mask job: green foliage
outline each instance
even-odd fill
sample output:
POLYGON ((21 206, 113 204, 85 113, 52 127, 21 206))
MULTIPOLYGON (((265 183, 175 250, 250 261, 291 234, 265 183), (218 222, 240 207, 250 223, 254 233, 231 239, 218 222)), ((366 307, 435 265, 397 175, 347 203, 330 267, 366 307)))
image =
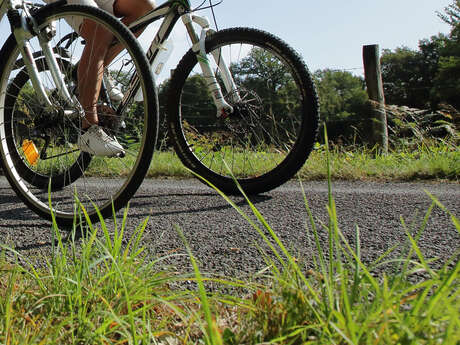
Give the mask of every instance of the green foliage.
POLYGON ((447 35, 439 34, 428 39, 419 40, 419 50, 412 50, 405 47, 397 48, 393 51, 389 50, 384 50, 381 62, 382 66, 382 75, 384 82, 384 87, 387 104, 394 104, 420 108, 430 107, 434 109, 440 103, 447 103, 460 109, 460 100, 458 96, 460 89, 460 5, 459 0, 453 0, 452 4, 445 8, 443 13, 438 13, 439 17, 451 26, 451 32, 447 35))
POLYGON ((418 108, 425 108, 430 105, 431 92, 438 67, 440 48, 443 40, 442 36, 438 37, 433 36, 430 40, 420 41, 420 51, 415 51, 406 47, 398 48, 394 51, 388 50, 384 50, 381 60, 382 72, 382 76, 384 83, 384 91, 387 104, 405 105, 418 108))
MULTIPOLYGON (((376 155, 374 150, 360 147, 344 147, 340 145, 334 146, 330 153, 332 180, 356 180, 401 181, 434 180, 460 181, 460 149, 455 144, 444 142, 409 143, 402 142, 390 150, 389 154, 384 156, 376 155)), ((182 164, 175 154, 169 151, 156 152, 147 177, 159 177, 190 178, 194 176, 182 164)), ((326 154, 323 145, 317 145, 311 154, 307 162, 296 175, 303 181, 320 180, 327 178, 327 172, 324 165, 326 154)), ((255 168, 264 171, 265 167, 262 160, 260 166, 255 168)), ((245 156, 241 155, 235 158, 243 161, 245 156)))
MULTIPOLYGON (((297 114, 300 110, 300 95, 291 72, 285 64, 283 64, 279 58, 265 50, 255 47, 237 64, 231 65, 231 70, 237 84, 242 90, 248 90, 258 97, 260 101, 264 111, 270 119, 274 118, 277 123, 282 124, 291 120, 296 121, 297 114)), ((266 124, 265 127, 269 131, 270 125, 266 124)))
POLYGON ((291 82, 293 82, 290 72, 285 65, 281 64, 280 60, 275 56, 262 49, 253 48, 247 57, 243 58, 241 62, 232 66, 232 72, 237 75, 236 79, 240 85, 243 85, 250 89, 257 91, 265 90, 263 93, 257 92, 260 97, 268 101, 272 104, 282 102, 279 91, 287 88, 291 82), (244 79, 240 78, 244 76, 244 79))
POLYGON ((328 130, 331 140, 351 143, 355 141, 357 137, 361 138, 361 134, 365 133, 366 124, 369 116, 368 99, 364 81, 362 77, 358 77, 347 71, 338 71, 326 69, 315 71, 314 76, 318 90, 320 101, 321 120, 327 124, 328 130))
MULTIPOLYGON (((125 232, 127 208, 121 223, 118 227, 115 217, 115 226, 111 234, 102 218, 100 228, 95 228, 88 220, 88 228, 80 242, 74 237, 78 230, 75 226, 69 241, 65 241, 55 223, 52 228, 56 241, 52 248, 52 257, 48 258, 44 269, 36 270, 34 264, 14 250, 1 245, 3 250, 8 250, 27 263, 23 266, 13 266, 9 280, 13 288, 5 294, 0 294, 0 318, 7 321, 0 324, 0 343, 5 344, 101 344, 114 343, 120 339, 124 339, 134 344, 146 344, 153 329, 147 331, 145 321, 149 314, 154 315, 157 302, 168 278, 164 273, 153 273, 140 245, 143 232, 147 224, 146 219, 127 240, 125 232)), ((80 204, 80 217, 85 217, 85 211, 80 204)))
POLYGON ((317 84, 320 100, 321 117, 326 123, 339 120, 350 118, 358 119, 364 117, 366 110, 366 104, 368 97, 365 88, 364 80, 360 77, 355 76, 349 72, 345 71, 335 71, 327 69, 316 71, 314 75, 317 84))
POLYGON ((433 91, 440 100, 448 103, 459 109, 460 107, 460 100, 458 96, 460 91, 460 1, 454 0, 452 4, 445 8, 445 14, 439 14, 440 18, 442 19, 451 26, 451 30, 450 34, 446 40, 445 45, 442 50, 441 56, 439 60, 438 73, 435 80, 435 87, 433 91))
POLYGON ((197 122, 192 125, 204 125, 215 122, 216 112, 214 104, 209 102, 210 96, 205 78, 201 75, 197 74, 187 79, 187 80, 184 86, 182 96, 182 103, 188 105, 193 104, 193 106, 186 109, 189 118, 194 118, 197 122))
MULTIPOLYGON (((457 30, 459 29, 460 19, 460 0, 453 0, 451 4, 444 9, 444 13, 438 13, 438 16, 445 22, 451 26, 453 30, 457 30)), ((456 31, 456 34, 458 34, 458 31, 456 31)))

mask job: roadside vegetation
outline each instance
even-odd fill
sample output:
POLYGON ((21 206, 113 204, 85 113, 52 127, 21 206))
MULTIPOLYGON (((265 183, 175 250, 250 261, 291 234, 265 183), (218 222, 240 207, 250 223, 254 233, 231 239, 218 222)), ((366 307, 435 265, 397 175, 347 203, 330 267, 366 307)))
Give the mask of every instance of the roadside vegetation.
MULTIPOLYGON (((360 229, 356 226, 356 239, 352 244, 340 231, 332 190, 329 147, 326 143, 324 163, 329 182, 328 223, 317 225, 305 195, 305 211, 311 221, 306 229, 316 252, 311 257, 298 261, 247 197, 252 214, 248 215, 227 196, 217 191, 240 214, 265 242, 267 250, 260 248, 260 253, 265 259, 267 268, 244 280, 207 274, 199 270, 200 265, 183 236, 184 246, 193 268, 189 274, 180 274, 170 269, 163 263, 168 257, 149 258, 143 251, 142 238, 148 219, 138 226, 133 234, 124 234, 128 211, 110 230, 102 218, 98 226, 88 223, 80 240, 75 235, 82 230, 75 225, 66 241, 54 221, 52 228, 55 238, 51 256, 41 269, 13 249, 1 244, 0 277, 0 344, 10 344, 269 344, 457 344, 460 340, 460 272, 459 250, 446 262, 438 263, 435 258, 425 258, 417 243, 426 229, 433 208, 439 207, 450 216, 455 229, 460 233, 460 221, 433 197, 420 228, 414 229, 402 222, 401 226, 406 231, 407 241, 391 248, 374 262, 368 262, 360 255, 360 229), (397 260, 390 256, 397 249, 403 254, 397 260), (319 240, 325 233, 327 237, 326 246, 319 240), (210 282, 213 287, 212 291, 207 288, 210 282)), ((80 219, 85 218, 85 209, 80 205, 80 219)))
MULTIPOLYGON (((413 144, 402 145, 398 148, 394 149, 387 155, 376 154, 374 150, 357 146, 342 147, 338 145, 332 145, 330 154, 331 166, 331 180, 404 181, 418 181, 422 180, 443 181, 458 183, 460 178, 460 149, 455 143, 443 141, 433 141, 425 144, 413 144)), ((182 164, 176 155, 170 151, 156 152, 150 169, 146 178, 192 178, 193 176, 182 164)), ((302 181, 327 179, 327 170, 325 165, 326 153, 324 146, 318 143, 305 164, 297 175, 302 181)))

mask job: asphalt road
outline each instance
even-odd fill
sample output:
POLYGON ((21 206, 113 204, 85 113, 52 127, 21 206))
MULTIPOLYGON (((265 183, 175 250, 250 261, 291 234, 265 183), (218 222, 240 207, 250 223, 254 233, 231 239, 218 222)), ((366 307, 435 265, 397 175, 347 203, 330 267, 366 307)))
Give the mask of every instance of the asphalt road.
MULTIPOLYGON (((160 256, 185 253, 184 247, 174 227, 179 225, 188 240, 194 253, 199 260, 202 271, 246 277, 265 267, 265 263, 256 245, 264 246, 259 235, 230 205, 212 190, 194 180, 146 180, 131 202, 126 233, 128 237, 145 218, 150 217, 143 241, 149 259, 154 259, 160 256)), ((453 215, 460 216, 460 185, 447 183, 388 183, 334 182, 333 193, 336 204, 340 229, 350 241, 354 242, 356 227, 359 227, 362 257, 367 262, 372 262, 393 245, 407 243, 406 230, 401 224, 402 218, 411 234, 418 230, 432 201, 425 191, 433 193, 453 215)), ((305 259, 307 266, 312 262, 310 258, 315 250, 311 243, 312 237, 306 229, 311 227, 301 190, 298 182, 290 182, 275 190, 252 198, 255 205, 288 248, 297 257, 305 259)), ((52 244, 52 234, 49 222, 41 219, 27 209, 13 193, 5 179, 0 176, 0 242, 15 247, 22 255, 39 261, 50 255, 52 244)), ((460 236, 448 215, 438 207, 434 207, 419 244, 425 257, 437 257, 440 264, 459 251, 460 236)), ((328 201, 327 182, 304 182, 307 199, 320 233, 322 244, 327 247, 327 232, 321 226, 329 222, 326 208, 328 201)), ((187 258, 179 255, 164 261, 179 271, 189 271, 189 262, 187 258)), ((250 209, 241 197, 233 197, 234 202, 250 215, 250 209)), ((398 249, 392 256, 398 256, 403 249, 398 249)))

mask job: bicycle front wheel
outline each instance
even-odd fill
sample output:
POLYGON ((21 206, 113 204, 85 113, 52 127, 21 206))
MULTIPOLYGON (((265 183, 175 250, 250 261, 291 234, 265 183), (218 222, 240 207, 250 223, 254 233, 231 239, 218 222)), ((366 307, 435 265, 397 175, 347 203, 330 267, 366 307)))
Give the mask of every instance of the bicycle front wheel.
POLYGON ((107 92, 99 98, 99 109, 110 110, 105 117, 103 111, 98 112, 100 126, 105 126, 104 131, 116 137, 127 153, 124 157, 97 157, 79 150, 77 143, 81 130, 81 120, 75 111, 69 111, 69 104, 62 96, 52 77, 51 69, 43 55, 37 38, 32 38, 30 42, 36 61, 39 77, 52 106, 44 107, 37 92, 32 86, 27 70, 24 66, 15 38, 10 36, 0 54, 0 61, 4 62, 0 75, 0 156, 6 177, 17 194, 29 208, 44 218, 50 219, 53 212, 59 224, 66 225, 72 224, 79 203, 84 206, 88 215, 93 222, 99 219, 98 211, 103 217, 107 217, 127 203, 139 187, 150 165, 158 132, 158 110, 156 90, 146 57, 132 33, 115 18, 100 9, 86 6, 53 4, 39 9, 34 15, 40 28, 49 28, 53 33, 50 43, 57 57, 57 61, 69 92, 78 98, 77 67, 84 49, 91 51, 91 47, 86 47, 83 39, 77 35, 69 24, 89 20, 113 34, 119 46, 119 53, 110 63, 105 65, 105 74, 111 76, 111 86, 117 88, 118 93, 127 93, 132 80, 139 80, 143 102, 126 101, 129 97, 111 102, 107 92))
POLYGON ((295 175, 305 162, 311 152, 317 133, 319 114, 318 99, 310 73, 299 55, 281 39, 260 30, 244 28, 235 28, 220 31, 208 36, 205 43, 206 53, 226 100, 234 109, 233 113, 225 118, 216 117, 216 108, 207 87, 208 83, 203 75, 195 53, 191 50, 184 56, 175 71, 170 83, 168 109, 169 130, 176 151, 183 164, 228 194, 239 193, 231 175, 235 176, 247 194, 255 194, 268 191, 282 184, 295 175), (229 90, 224 81, 225 73, 221 71, 222 61, 228 66, 236 84, 237 90, 229 90))

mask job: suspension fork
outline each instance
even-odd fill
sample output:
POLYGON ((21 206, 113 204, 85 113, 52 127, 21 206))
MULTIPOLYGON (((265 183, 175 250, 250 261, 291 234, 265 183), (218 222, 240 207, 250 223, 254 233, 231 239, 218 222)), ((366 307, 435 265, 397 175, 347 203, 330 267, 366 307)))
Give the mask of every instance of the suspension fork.
POLYGON ((34 88, 37 92, 42 103, 47 107, 51 107, 51 103, 39 78, 39 74, 38 69, 31 51, 29 40, 33 36, 28 23, 24 12, 20 12, 15 8, 9 10, 7 14, 10 22, 12 31, 16 39, 17 44, 30 79, 34 88))
MULTIPOLYGON (((80 116, 84 116, 84 111, 75 96, 71 97, 67 88, 52 48, 49 43, 55 32, 51 24, 41 29, 39 29, 34 17, 30 14, 27 7, 18 1, 13 1, 13 7, 8 12, 8 17, 21 54, 30 79, 35 90, 36 90, 43 105, 48 108, 52 108, 53 106, 47 95, 44 87, 40 79, 38 69, 30 47, 29 39, 37 35, 38 40, 52 77, 60 96, 65 100, 68 105, 77 105, 77 111, 80 116), (17 9, 22 7, 22 12, 17 9)), ((66 110, 65 113, 74 113, 74 110, 66 110)))
MULTIPOLYGON (((205 44, 206 36, 210 32, 208 19, 187 13, 181 16, 193 45, 192 49, 196 55, 211 94, 217 109, 217 117, 225 118, 232 114, 234 109, 224 98, 221 87, 220 86, 213 71, 206 53, 205 44), (193 22, 197 23, 202 29, 200 37, 199 38, 193 26, 193 22)), ((236 103, 240 100, 236 85, 228 67, 219 49, 211 53, 222 74, 221 76, 227 93, 232 95, 232 101, 236 103)))

